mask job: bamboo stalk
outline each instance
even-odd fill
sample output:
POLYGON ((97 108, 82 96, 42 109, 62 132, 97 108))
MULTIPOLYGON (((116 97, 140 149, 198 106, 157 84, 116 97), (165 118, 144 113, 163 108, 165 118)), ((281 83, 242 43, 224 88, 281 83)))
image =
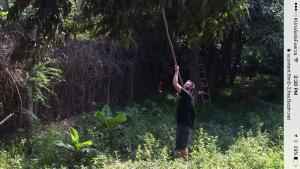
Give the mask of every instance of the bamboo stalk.
POLYGON ((13 116, 13 113, 9 115, 4 119, 0 122, 0 126, 3 124, 13 116))
MULTIPOLYGON (((173 60, 175 65, 179 65, 177 63, 176 57, 173 46, 169 33, 168 26, 167 22, 164 8, 162 8, 162 12, 164 23, 167 36, 167 37, 170 47, 172 54, 173 60)), ((179 78, 181 85, 183 85, 183 81, 181 77, 180 72, 179 73, 179 78)))

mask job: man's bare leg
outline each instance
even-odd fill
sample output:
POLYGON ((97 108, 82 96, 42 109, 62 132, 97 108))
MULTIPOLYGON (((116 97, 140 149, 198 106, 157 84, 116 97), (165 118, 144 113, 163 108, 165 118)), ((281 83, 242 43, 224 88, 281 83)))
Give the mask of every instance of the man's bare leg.
POLYGON ((187 162, 188 160, 188 148, 184 148, 186 149, 181 150, 181 153, 183 157, 187 162))

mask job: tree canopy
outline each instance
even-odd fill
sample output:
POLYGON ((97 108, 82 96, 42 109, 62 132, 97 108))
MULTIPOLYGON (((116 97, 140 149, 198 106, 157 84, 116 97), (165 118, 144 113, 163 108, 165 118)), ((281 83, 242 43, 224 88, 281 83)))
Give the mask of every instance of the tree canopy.
POLYGON ((166 7, 166 12, 172 29, 176 32, 178 38, 190 44, 196 40, 212 42, 220 42, 224 37, 228 36, 230 29, 239 29, 241 21, 245 20, 248 12, 248 3, 244 0, 215 0, 211 1, 207 0, 201 1, 193 0, 189 1, 181 0, 157 0, 153 1, 141 0, 130 0, 126 1, 110 0, 102 0, 98 1, 88 0, 35 0, 25 0, 12 2, 8 0, 2 4, 2 11, 7 13, 6 21, 3 25, 9 28, 14 28, 18 30, 27 31, 34 29, 36 30, 36 45, 46 42, 50 42, 57 39, 68 38, 75 35, 84 33, 89 37, 94 37, 103 36, 123 42, 127 47, 129 42, 134 40, 133 35, 134 33, 132 25, 129 21, 133 16, 150 14, 161 15, 161 9, 166 7))

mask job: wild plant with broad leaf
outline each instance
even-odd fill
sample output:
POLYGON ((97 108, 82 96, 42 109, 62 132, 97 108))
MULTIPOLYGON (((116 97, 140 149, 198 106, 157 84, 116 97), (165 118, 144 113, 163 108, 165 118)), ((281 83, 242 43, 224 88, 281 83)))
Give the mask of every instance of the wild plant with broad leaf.
POLYGON ((80 142, 79 137, 78 131, 76 129, 72 128, 71 127, 69 132, 72 142, 72 144, 64 143, 63 141, 59 140, 56 141, 55 144, 60 147, 62 147, 68 150, 72 151, 74 159, 77 160, 79 160, 82 154, 82 153, 86 153, 97 152, 97 150, 93 148, 88 147, 94 144, 93 143, 91 140, 80 142))
POLYGON ((108 129, 113 129, 117 127, 119 125, 126 121, 126 116, 125 112, 118 112, 118 114, 116 116, 112 117, 112 112, 109 106, 108 105, 104 105, 102 109, 102 111, 95 112, 95 118, 98 123, 101 127, 110 128, 108 129))

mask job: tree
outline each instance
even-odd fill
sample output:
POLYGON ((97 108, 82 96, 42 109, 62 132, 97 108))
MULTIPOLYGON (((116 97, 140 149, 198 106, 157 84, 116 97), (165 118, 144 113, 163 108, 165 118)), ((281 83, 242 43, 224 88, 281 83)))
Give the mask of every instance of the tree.
POLYGON ((245 45, 242 55, 243 61, 243 65, 246 69, 245 73, 250 74, 251 70, 257 73, 263 73, 261 72, 282 76, 283 70, 283 60, 282 56, 283 50, 283 0, 269 0, 265 1, 259 0, 261 1, 248 1, 251 6, 250 11, 250 17, 247 21, 247 29, 245 29, 247 33, 247 37, 248 41, 245 45))
POLYGON ((45 0, 40 0, 36 1, 30 0, 24 0, 20 1, 15 1, 13 6, 9 8, 8 20, 14 24, 19 21, 24 21, 24 29, 31 29, 35 27, 37 30, 37 40, 52 41, 60 35, 65 34, 74 30, 65 28, 71 24, 67 24, 63 21, 69 16, 72 11, 72 7, 77 6, 82 8, 81 15, 84 25, 79 27, 83 29, 92 31, 92 36, 104 35, 110 38, 123 41, 125 44, 132 40, 132 29, 128 23, 128 17, 134 13, 153 12, 160 13, 160 8, 168 5, 170 11, 175 12, 177 29, 179 35, 186 36, 187 41, 191 42, 198 39, 214 40, 218 41, 223 38, 227 31, 225 26, 232 25, 236 25, 237 18, 242 17, 246 8, 244 0, 239 0, 232 2, 228 0, 216 1, 198 1, 194 0, 190 1, 168 1, 164 0, 150 1, 142 0, 144 1, 130 0, 131 1, 102 0, 98 1, 88 0, 77 1, 73 0, 45 0))

